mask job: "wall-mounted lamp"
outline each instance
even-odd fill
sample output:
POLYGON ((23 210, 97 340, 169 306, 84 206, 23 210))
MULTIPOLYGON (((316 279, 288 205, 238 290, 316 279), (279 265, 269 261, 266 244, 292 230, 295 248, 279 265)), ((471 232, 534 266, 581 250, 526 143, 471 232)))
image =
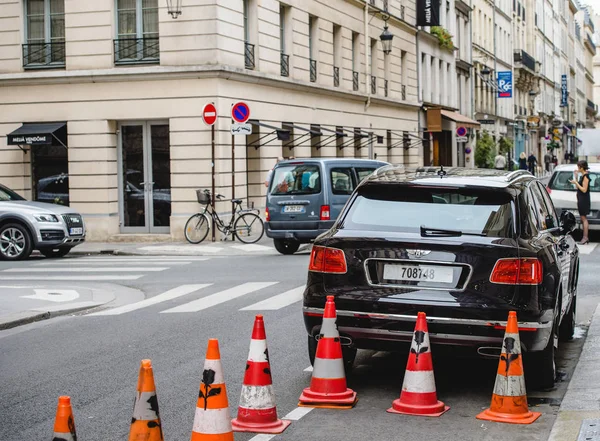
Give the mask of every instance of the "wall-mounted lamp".
POLYGON ((392 48, 392 41, 394 36, 388 29, 387 23, 385 23, 383 32, 380 36, 380 39, 382 43, 383 52, 387 55, 391 54, 392 48))
POLYGON ((176 19, 182 13, 181 9, 182 5, 182 0, 167 0, 167 4, 168 12, 172 17, 174 19, 176 19))

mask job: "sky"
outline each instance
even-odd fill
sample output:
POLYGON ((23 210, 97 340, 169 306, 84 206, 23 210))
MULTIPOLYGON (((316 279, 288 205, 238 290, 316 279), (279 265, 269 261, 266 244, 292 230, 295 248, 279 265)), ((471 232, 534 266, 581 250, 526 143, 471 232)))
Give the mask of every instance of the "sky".
POLYGON ((600 14, 600 0, 580 0, 579 4, 580 3, 582 5, 590 5, 596 14, 600 14))

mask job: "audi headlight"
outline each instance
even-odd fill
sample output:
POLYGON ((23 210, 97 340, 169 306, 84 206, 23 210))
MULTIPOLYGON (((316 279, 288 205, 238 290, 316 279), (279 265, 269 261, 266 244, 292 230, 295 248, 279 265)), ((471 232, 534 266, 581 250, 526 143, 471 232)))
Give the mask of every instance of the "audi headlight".
POLYGON ((42 214, 38 215, 34 215, 34 218, 39 222, 51 223, 55 223, 59 222, 58 217, 54 215, 50 214, 42 214))

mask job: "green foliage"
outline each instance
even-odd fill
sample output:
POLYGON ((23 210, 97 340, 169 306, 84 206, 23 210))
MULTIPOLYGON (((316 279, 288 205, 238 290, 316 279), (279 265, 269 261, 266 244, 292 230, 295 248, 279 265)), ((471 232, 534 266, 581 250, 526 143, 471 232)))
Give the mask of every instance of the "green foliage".
POLYGON ((492 137, 487 131, 483 131, 481 137, 477 140, 476 144, 475 155, 475 163, 476 167, 481 168, 493 168, 494 156, 496 149, 495 141, 492 137))
POLYGON ((510 139, 505 137, 501 137, 499 141, 498 146, 498 151, 500 154, 505 155, 512 150, 513 146, 513 141, 510 139))
POLYGON ((453 36, 444 28, 440 26, 431 26, 431 34, 437 36, 440 47, 450 51, 454 49, 453 39, 452 41, 453 36))

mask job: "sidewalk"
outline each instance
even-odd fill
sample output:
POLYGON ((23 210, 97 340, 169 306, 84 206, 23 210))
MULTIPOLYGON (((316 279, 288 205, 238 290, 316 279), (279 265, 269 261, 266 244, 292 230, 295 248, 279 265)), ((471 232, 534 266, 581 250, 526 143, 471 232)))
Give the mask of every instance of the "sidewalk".
POLYGON ((599 304, 594 313, 584 346, 577 365, 561 405, 548 441, 568 441, 589 440, 597 440, 600 432, 600 370, 598 366, 600 362, 600 306, 599 304), (580 431, 589 435, 578 439, 580 431))

